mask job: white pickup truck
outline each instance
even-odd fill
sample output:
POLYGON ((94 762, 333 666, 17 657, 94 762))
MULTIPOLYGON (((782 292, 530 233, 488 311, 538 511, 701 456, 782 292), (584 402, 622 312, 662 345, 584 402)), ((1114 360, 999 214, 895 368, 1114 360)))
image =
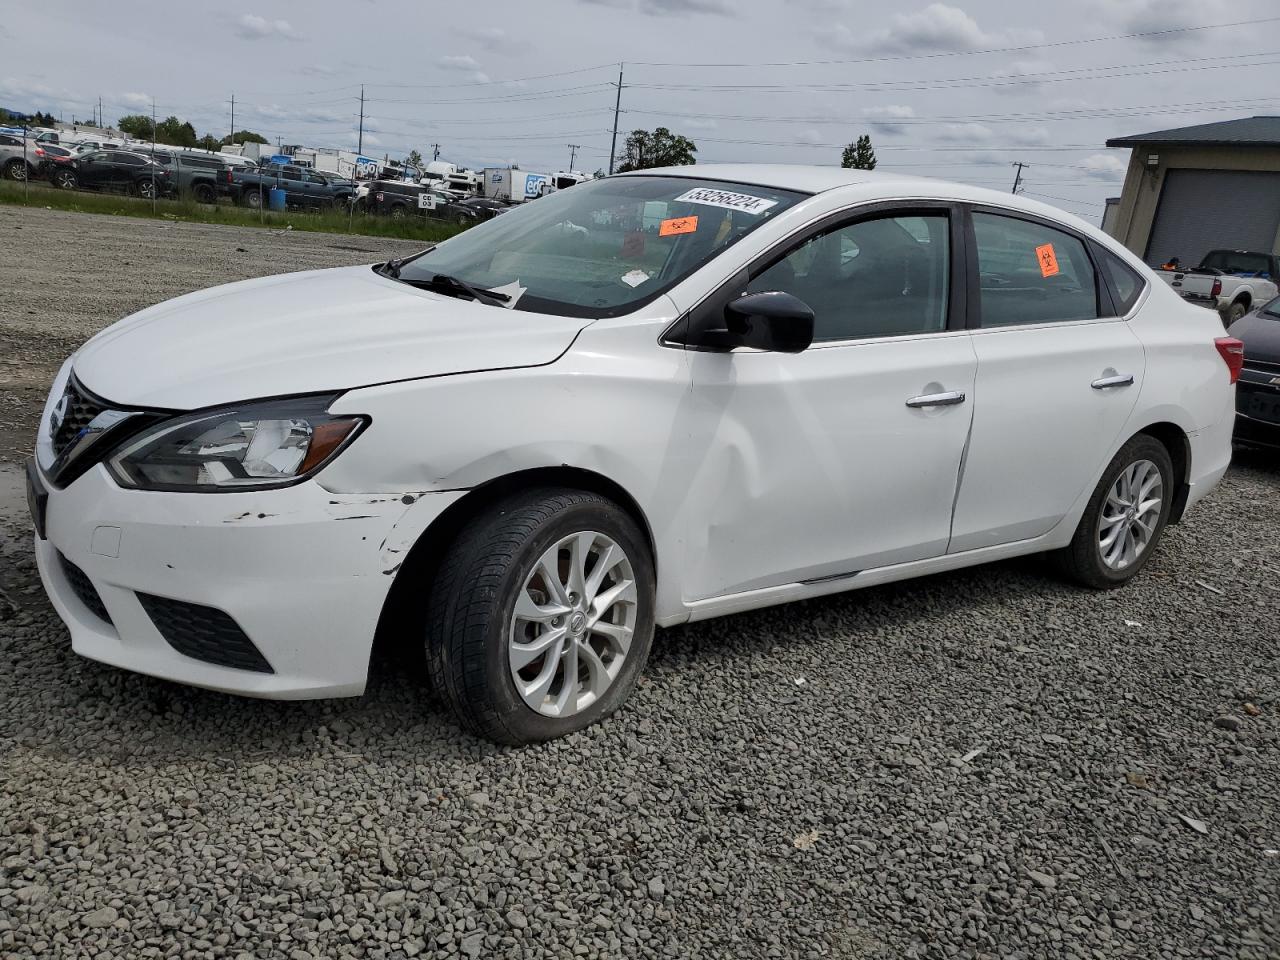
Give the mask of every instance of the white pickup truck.
POLYGON ((1280 294, 1276 281, 1280 276, 1280 257, 1267 253, 1226 250, 1213 250, 1206 255, 1199 266, 1188 270, 1165 267, 1158 271, 1162 278, 1187 301, 1217 309, 1228 326, 1257 306, 1267 302, 1280 294))

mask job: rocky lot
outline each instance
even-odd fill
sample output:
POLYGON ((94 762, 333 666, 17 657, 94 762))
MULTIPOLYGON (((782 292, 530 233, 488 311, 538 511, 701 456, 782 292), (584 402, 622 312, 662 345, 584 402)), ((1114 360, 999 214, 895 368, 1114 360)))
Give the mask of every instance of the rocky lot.
MULTIPOLYGON (((78 658, 38 586, 16 464, 0 464, 0 956, 7 957, 829 957, 848 958, 1217 957, 1256 960, 1280 957, 1280 458, 1241 453, 1222 487, 1168 535, 1150 568, 1129 588, 1101 595, 1061 585, 1035 560, 1007 563, 660 632, 645 680, 621 715, 586 733, 532 749, 500 749, 461 734, 416 678, 396 662, 380 663, 363 699, 289 704, 243 700, 132 675, 78 658)), ((284 234, 0 208, 0 424, 0 450, 12 461, 24 454, 49 377, 74 345, 128 311, 199 286, 271 272, 379 259, 404 247, 363 238, 284 234)))

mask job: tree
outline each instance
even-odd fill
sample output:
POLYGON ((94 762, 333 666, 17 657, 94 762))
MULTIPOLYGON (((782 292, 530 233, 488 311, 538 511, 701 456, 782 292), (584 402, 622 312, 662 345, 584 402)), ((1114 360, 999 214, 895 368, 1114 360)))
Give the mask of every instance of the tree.
POLYGON ((239 130, 227 137, 223 137, 221 143, 225 145, 229 145, 234 143, 241 144, 248 142, 263 144, 269 143, 268 139, 257 133, 246 130, 239 130))
POLYGON ((183 121, 175 116, 170 116, 157 125, 155 135, 157 142, 187 148, 196 146, 197 138, 195 129, 190 122, 183 121))
POLYGON ((218 138, 211 134, 207 134, 195 143, 197 147, 206 150, 218 153, 221 142, 218 138))
POLYGON ((858 137, 857 141, 848 145, 844 148, 841 166, 845 168, 868 170, 874 170, 877 164, 877 160, 869 135, 864 134, 858 137))
POLYGON ((119 119, 116 126, 119 130, 129 136, 139 140, 150 140, 153 135, 153 123, 150 117, 142 115, 129 115, 119 119))
POLYGON ((617 168, 618 173, 659 167, 688 165, 695 164, 696 146, 694 142, 663 127, 658 127, 652 133, 642 130, 634 130, 627 138, 624 147, 622 164, 617 168))
POLYGON ((421 170, 423 166, 423 158, 419 152, 415 149, 410 151, 405 161, 405 167, 410 167, 421 170))

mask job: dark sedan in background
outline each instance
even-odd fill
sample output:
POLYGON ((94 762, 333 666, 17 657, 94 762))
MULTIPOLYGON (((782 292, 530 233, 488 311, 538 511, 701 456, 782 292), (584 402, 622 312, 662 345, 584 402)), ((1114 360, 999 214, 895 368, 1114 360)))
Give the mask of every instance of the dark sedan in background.
POLYGON ((1245 360, 1237 386, 1237 413, 1235 440, 1242 443, 1280 449, 1280 297, 1248 314, 1230 326, 1230 334, 1244 342, 1245 360))

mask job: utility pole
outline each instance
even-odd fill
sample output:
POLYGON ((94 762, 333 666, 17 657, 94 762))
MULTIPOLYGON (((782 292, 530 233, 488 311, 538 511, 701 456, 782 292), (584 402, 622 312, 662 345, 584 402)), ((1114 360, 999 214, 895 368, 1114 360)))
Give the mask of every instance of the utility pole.
POLYGON ((616 97, 611 148, 608 173, 612 175, 614 171, 614 166, 616 147, 616 142, 620 109, 620 100, 623 87, 623 64, 620 62, 616 97))
POLYGON ((101 96, 98 101, 98 125, 100 128, 104 126, 102 104, 101 96))
POLYGON ((364 104, 364 84, 361 85, 360 102, 359 131, 358 136, 358 146, 357 153, 362 156, 364 104))
POLYGON ((566 145, 571 149, 571 156, 568 171, 571 172, 574 170, 574 164, 577 150, 581 148, 581 145, 573 144, 566 145))
MULTIPOLYGON (((156 196, 157 192, 155 178, 156 114, 156 110, 154 97, 152 97, 152 135, 151 152, 152 156, 151 173, 151 197, 154 217, 156 205, 156 196)), ((175 165, 171 161, 171 166, 175 165)))
POLYGON ((231 117, 231 127, 228 139, 228 144, 230 145, 234 143, 234 127, 235 97, 233 92, 230 99, 231 117))
POLYGON ((1016 194, 1018 193, 1021 181, 1023 168, 1030 166, 1023 162, 1018 161, 1010 164, 1016 168, 1016 172, 1015 179, 1011 193, 1016 194))
POLYGON ((433 161, 438 160, 440 155, 441 144, 437 143, 433 143, 431 146, 433 147, 433 161))

